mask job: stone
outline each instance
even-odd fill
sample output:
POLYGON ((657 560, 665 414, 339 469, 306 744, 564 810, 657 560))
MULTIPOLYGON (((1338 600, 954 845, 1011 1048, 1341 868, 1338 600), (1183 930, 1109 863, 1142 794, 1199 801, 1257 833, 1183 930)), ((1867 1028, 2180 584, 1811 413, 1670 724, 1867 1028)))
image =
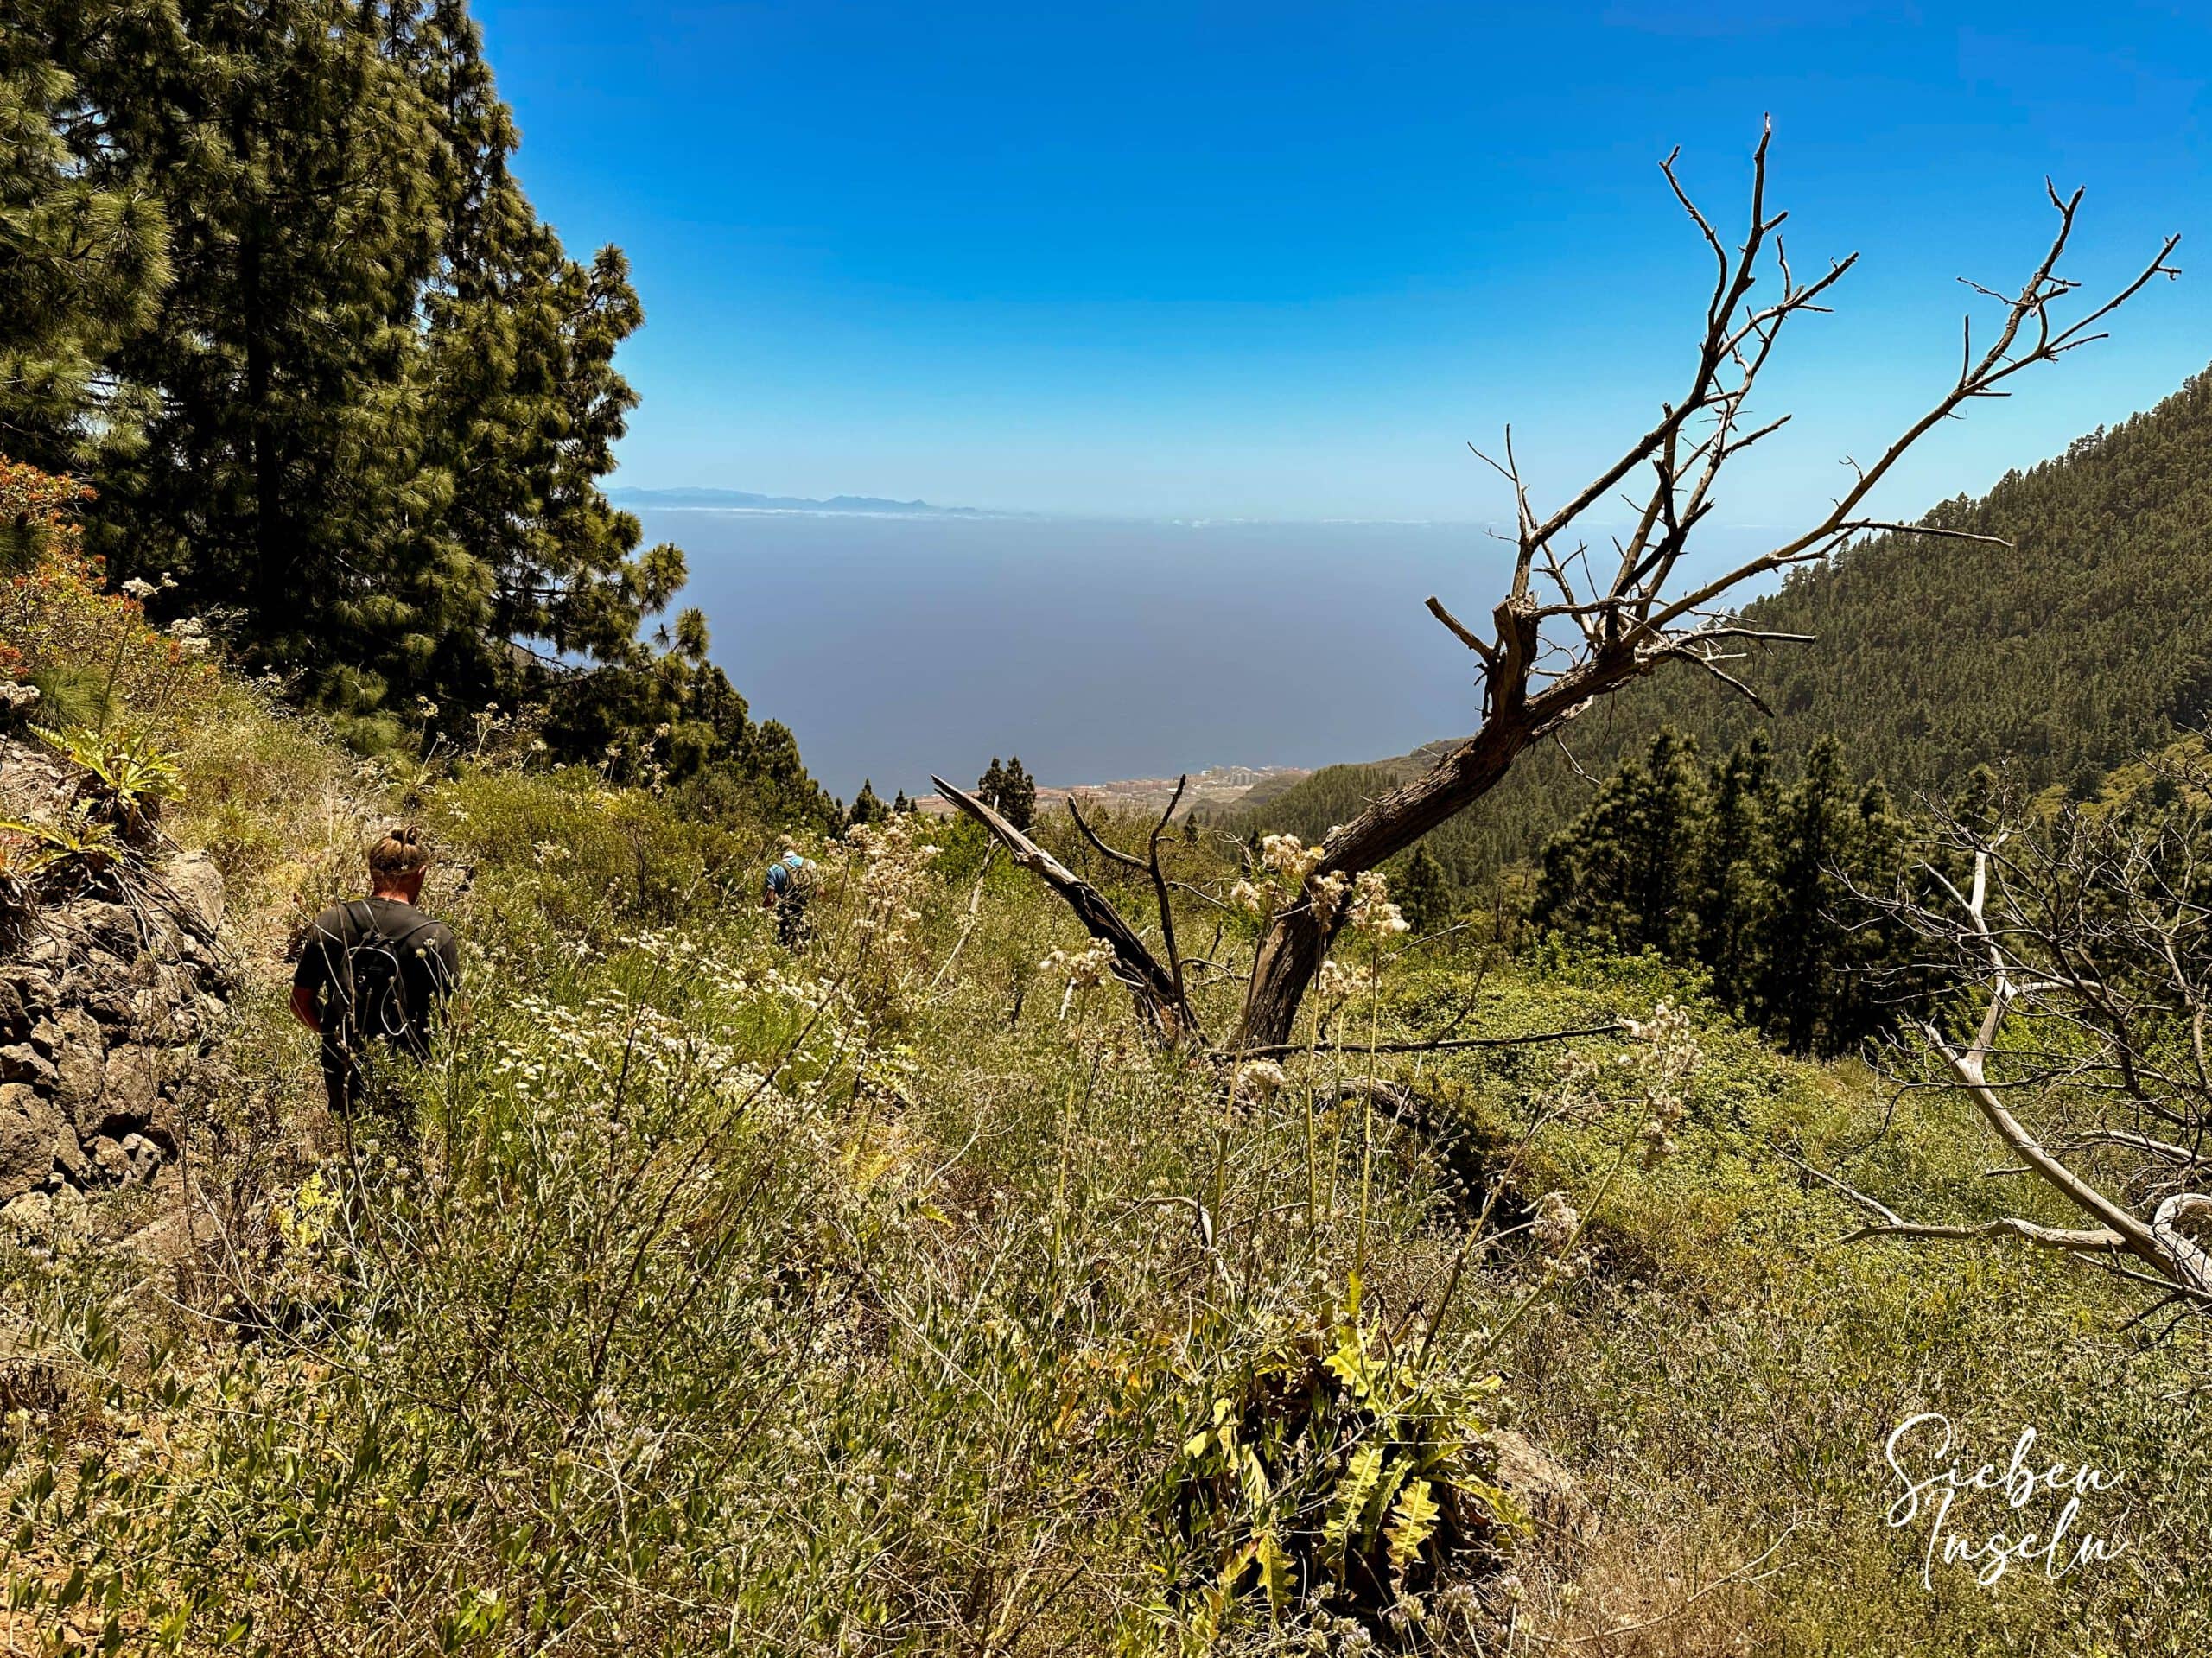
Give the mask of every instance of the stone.
MULTIPOLYGON (((137 916, 126 905, 99 901, 80 903, 72 911, 72 919, 118 963, 135 959, 143 947, 137 916)), ((99 960, 99 951, 94 951, 92 959, 99 960)))
POLYGON ((0 1084, 0 1204, 9 1201, 45 1183, 55 1171, 57 1140, 68 1138, 72 1153, 76 1149, 73 1134, 53 1106, 28 1084, 0 1084))
POLYGON ((125 1135, 119 1144, 128 1160, 131 1178, 143 1179, 150 1177, 164 1159, 163 1148, 155 1141, 136 1132, 125 1135))
MULTIPOLYGON (((52 1013, 56 1005, 56 994, 52 980, 46 973, 28 967, 16 969, 0 979, 0 983, 5 983, 33 1016, 52 1013)), ((41 941, 41 947, 50 947, 51 941, 41 941)))
POLYGON ((27 1041, 0 1047, 0 1083, 28 1083, 45 1093, 53 1093, 57 1082, 55 1066, 27 1041))
POLYGON ((31 1011, 26 1005, 17 984, 12 981, 0 980, 0 1041, 11 1043, 28 1039, 32 1033, 33 1018, 31 1011))
POLYGON ((1497 1458, 1497 1483, 1515 1496, 1533 1517, 1543 1525, 1568 1536, 1579 1536, 1588 1528, 1592 1517, 1588 1501, 1582 1496, 1578 1481, 1563 1465, 1520 1432, 1503 1428, 1491 1431, 1483 1439, 1497 1458))
POLYGON ((115 1139, 102 1135, 92 1140, 88 1148, 93 1163, 102 1178, 111 1182, 119 1183, 128 1178, 131 1172, 130 1159, 124 1147, 115 1139))
POLYGON ((219 926, 224 918, 226 906, 225 886, 220 869, 211 856, 203 851, 184 854, 168 861, 162 873, 170 887, 210 930, 219 926))
POLYGON ((54 1140, 54 1163, 67 1180, 80 1185, 87 1183, 93 1178, 94 1166, 85 1152, 77 1134, 65 1118, 58 1123, 54 1140))
POLYGON ((54 1208, 51 1197, 41 1190, 23 1193, 0 1206, 0 1221, 13 1231, 20 1242, 40 1244, 51 1236, 54 1228, 54 1208))
POLYGON ((124 1120, 137 1123, 152 1121, 157 1109, 161 1070, 156 1051, 133 1044, 118 1046, 108 1053, 105 1068, 101 1112, 103 1123, 124 1120))
POLYGON ((60 1023, 63 1040, 54 1060, 58 1079, 55 1101, 81 1135, 94 1133, 104 1118, 105 1045, 99 1025, 79 1008, 65 1010, 60 1023))

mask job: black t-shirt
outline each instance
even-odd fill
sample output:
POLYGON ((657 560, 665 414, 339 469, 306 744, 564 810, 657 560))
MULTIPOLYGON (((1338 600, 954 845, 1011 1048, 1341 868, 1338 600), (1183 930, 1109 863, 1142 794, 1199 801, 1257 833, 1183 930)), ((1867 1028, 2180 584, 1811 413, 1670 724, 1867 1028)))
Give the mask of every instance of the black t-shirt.
POLYGON ((449 928, 407 902, 370 897, 333 905, 319 914, 308 927, 294 978, 295 987, 312 990, 321 1016, 327 1045, 357 1046, 364 1039, 389 1040, 418 1054, 427 1050, 435 1018, 458 981, 458 943, 449 928))

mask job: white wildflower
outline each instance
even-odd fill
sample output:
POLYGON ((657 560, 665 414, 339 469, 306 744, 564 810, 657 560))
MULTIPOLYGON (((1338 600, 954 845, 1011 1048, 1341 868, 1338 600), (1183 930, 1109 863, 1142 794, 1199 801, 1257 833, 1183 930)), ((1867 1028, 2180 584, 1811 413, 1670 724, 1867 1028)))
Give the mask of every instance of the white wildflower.
POLYGON ((1075 953, 1055 949, 1040 964, 1042 971, 1052 977, 1064 977, 1073 989, 1090 989, 1103 982, 1109 974, 1116 957, 1110 946, 1098 940, 1083 950, 1075 953))
POLYGON ((1555 1254, 1565 1248, 1576 1235, 1581 1224, 1581 1218, 1564 1193, 1554 1189, 1540 1197, 1530 1229, 1532 1239, 1548 1253, 1555 1254))
POLYGON ((1389 900, 1386 878, 1378 871, 1366 871, 1357 877, 1354 900, 1348 918, 1350 926, 1370 935, 1379 940, 1410 931, 1410 927, 1395 903, 1389 900))
POLYGON ((1285 1075, 1281 1065, 1274 1061, 1262 1059, 1246 1062, 1239 1066, 1236 1075, 1236 1093, 1255 1102, 1263 1102, 1274 1097, 1284 1085, 1285 1075))
POLYGON ((1306 848, 1295 835, 1276 834, 1265 836, 1262 848, 1262 863, 1269 869, 1283 874, 1301 886, 1319 862, 1322 854, 1320 847, 1306 848))
POLYGON ((1325 960, 1315 983, 1316 993, 1325 1005, 1335 1005, 1370 994, 1379 987, 1379 974, 1370 967, 1347 966, 1333 958, 1325 960))
POLYGON ((1325 927, 1331 924, 1351 886, 1350 878, 1341 872, 1332 872, 1312 879, 1307 885, 1316 919, 1325 927))

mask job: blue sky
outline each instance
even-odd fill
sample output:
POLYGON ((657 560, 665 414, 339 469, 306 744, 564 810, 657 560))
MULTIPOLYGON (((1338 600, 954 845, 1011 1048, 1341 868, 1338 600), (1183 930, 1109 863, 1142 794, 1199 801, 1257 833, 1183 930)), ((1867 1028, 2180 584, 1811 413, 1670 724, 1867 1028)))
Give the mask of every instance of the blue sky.
POLYGON ((2072 270, 2092 287, 2121 281, 2174 231, 2185 276, 2142 296, 2101 344, 1936 435, 1899 478, 1885 505, 1911 512, 2157 400, 2212 355, 2212 8, 2200 4, 1825 5, 1643 0, 1523 6, 644 5, 610 0, 477 0, 495 70, 524 132, 519 173, 575 251, 613 240, 629 253, 649 320, 622 359, 641 395, 619 483, 889 495, 1014 510, 1142 516, 1494 519, 1507 507, 1468 449, 1510 422, 1539 493, 1578 485, 1681 383, 1709 266, 1656 167, 1679 143, 1684 180, 1724 226, 1738 224, 1761 114, 1774 115, 1773 187, 1798 270, 1859 250, 1834 316, 1803 322, 1764 401, 1798 419, 1723 499, 1720 523, 1780 524, 1834 492, 1840 456, 1873 453, 1955 371, 1963 276, 2014 287, 2050 232, 2043 178, 2089 188, 2072 270))

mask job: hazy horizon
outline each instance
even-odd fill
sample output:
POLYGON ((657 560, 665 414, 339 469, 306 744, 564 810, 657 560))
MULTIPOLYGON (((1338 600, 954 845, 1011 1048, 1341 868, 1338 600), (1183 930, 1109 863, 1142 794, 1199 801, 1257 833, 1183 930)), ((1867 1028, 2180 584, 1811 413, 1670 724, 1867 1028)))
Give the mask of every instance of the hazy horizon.
MULTIPOLYGON (((1307 766, 1380 758, 1474 727, 1478 714, 1471 659, 1423 607, 1431 592, 1468 615, 1486 614, 1511 550, 1476 525, 1361 523, 1223 523, 682 509, 639 511, 649 541, 671 540, 687 551, 691 581, 678 601, 708 615, 715 657, 747 698, 754 716, 789 725, 813 776, 846 799, 867 779, 883 797, 928 790, 930 772, 970 781, 993 757, 1019 756, 1042 784, 1066 786, 1230 765, 1307 766)), ((1707 558, 1748 545, 1756 531, 1719 530, 1706 543, 1707 558)))

